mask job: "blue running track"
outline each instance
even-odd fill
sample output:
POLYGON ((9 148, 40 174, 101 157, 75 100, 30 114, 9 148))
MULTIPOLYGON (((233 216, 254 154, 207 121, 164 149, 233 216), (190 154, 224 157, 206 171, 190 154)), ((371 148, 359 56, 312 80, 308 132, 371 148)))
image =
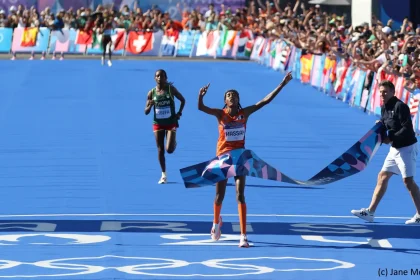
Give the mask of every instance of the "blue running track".
MULTIPOLYGON (((400 178, 392 178, 387 194, 378 209, 376 222, 369 224, 352 216, 350 210, 369 206, 376 178, 388 150, 383 145, 366 170, 354 176, 330 185, 306 188, 252 178, 247 179, 246 199, 248 207, 248 236, 253 246, 248 249, 238 248, 239 226, 234 187, 228 189, 222 210, 224 220, 223 237, 219 242, 210 242, 215 187, 185 189, 178 169, 213 158, 218 137, 216 119, 197 110, 197 97, 199 88, 210 82, 211 86, 204 100, 209 106, 222 108, 224 91, 233 87, 240 92, 243 107, 257 102, 272 90, 282 79, 284 75, 251 62, 137 61, 115 61, 112 68, 101 66, 99 60, 32 61, 1 61, 0 120, 0 196, 1 200, 0 231, 0 278, 27 279, 271 279, 334 279, 369 280, 379 278, 378 272, 391 274, 391 269, 406 270, 408 275, 391 279, 420 279, 420 227, 404 225, 405 220, 415 215, 415 208, 400 178), (178 133, 178 145, 175 154, 167 155, 168 185, 158 185, 160 171, 152 128, 152 115, 144 116, 146 94, 154 85, 154 71, 162 67, 187 101, 178 133)), ((263 159, 292 178, 306 180, 319 171, 352 145, 372 127, 376 118, 293 80, 271 104, 252 116, 248 124, 247 145, 263 159)))

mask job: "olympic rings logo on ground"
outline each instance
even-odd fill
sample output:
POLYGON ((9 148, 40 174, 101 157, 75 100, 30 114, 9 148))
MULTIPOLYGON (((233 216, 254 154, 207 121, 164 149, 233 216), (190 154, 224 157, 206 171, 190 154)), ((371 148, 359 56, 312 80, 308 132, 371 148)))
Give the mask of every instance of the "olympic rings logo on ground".
MULTIPOLYGON (((355 264, 333 259, 323 259, 305 258, 285 256, 238 258, 214 259, 198 262, 190 262, 183 260, 161 258, 139 257, 132 257, 109 255, 94 257, 67 258, 47 260, 32 262, 23 262, 7 260, 0 260, 0 278, 27 278, 50 277, 76 276, 100 273, 106 270, 115 270, 124 273, 135 275, 170 277, 233 277, 251 275, 258 275, 277 272, 304 271, 322 271, 353 268, 355 264), (273 267, 273 261, 294 260, 294 263, 313 261, 314 262, 335 264, 335 266, 328 265, 318 268, 299 268, 295 267, 284 269, 280 269, 273 267), (229 273, 201 274, 172 273, 167 270, 184 268, 180 272, 185 272, 186 268, 193 265, 202 266, 209 268, 229 270, 229 273), (132 261, 135 265, 111 266, 103 266, 85 263, 102 261, 108 263, 127 262, 127 264, 132 261), (28 274, 22 274, 6 275, 4 272, 9 269, 28 272, 28 274), (271 266, 262 266, 251 264, 249 262, 263 260, 270 262, 271 266), (52 270, 51 273, 46 273, 38 274, 41 268, 52 270), (158 271, 163 270, 167 271, 165 274, 158 271), (35 274, 30 274, 32 270, 35 274)), ((203 271, 203 269, 197 268, 196 271, 203 271)))

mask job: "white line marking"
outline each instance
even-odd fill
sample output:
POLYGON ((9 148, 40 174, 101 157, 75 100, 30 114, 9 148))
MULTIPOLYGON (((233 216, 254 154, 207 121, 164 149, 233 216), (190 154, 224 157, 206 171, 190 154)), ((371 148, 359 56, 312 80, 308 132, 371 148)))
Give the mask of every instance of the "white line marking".
POLYGON ((386 248, 392 248, 392 246, 388 240, 386 239, 375 239, 367 238, 368 242, 349 241, 341 240, 335 240, 326 238, 322 236, 313 236, 309 235, 307 236, 301 235, 302 239, 309 241, 315 241, 329 243, 353 244, 364 245, 362 244, 367 244, 373 247, 386 248))
MULTIPOLYGON (((124 216, 128 217, 141 216, 147 217, 148 216, 155 216, 159 217, 168 216, 183 217, 189 216, 204 217, 213 217, 213 214, 171 214, 167 213, 157 214, 138 214, 134 213, 130 214, 116 213, 94 213, 90 214, 20 214, 4 215, 0 215, 0 218, 38 217, 95 217, 118 216, 124 216)), ((320 215, 303 215, 281 214, 247 214, 248 217, 287 217, 310 218, 344 218, 359 219, 354 216, 342 216, 320 215)), ((412 217, 375 217, 375 219, 409 219, 412 217)), ((223 216, 237 217, 239 214, 223 214, 223 216)))

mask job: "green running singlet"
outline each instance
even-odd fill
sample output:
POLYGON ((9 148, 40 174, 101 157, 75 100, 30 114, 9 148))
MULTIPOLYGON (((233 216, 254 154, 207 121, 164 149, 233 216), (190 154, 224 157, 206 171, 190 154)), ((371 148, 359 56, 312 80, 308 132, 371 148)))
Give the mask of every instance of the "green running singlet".
POLYGON ((170 91, 170 85, 169 84, 163 94, 157 94, 156 89, 157 88, 153 88, 152 93, 152 98, 154 102, 154 115, 153 124, 160 125, 173 125, 179 123, 176 117, 175 108, 175 102, 173 97, 170 91))

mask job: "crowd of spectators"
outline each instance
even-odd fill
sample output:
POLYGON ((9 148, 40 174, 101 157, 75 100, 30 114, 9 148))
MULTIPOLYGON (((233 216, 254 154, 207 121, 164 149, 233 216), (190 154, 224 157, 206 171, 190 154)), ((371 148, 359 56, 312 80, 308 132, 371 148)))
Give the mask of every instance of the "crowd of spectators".
POLYGON ((217 6, 211 5, 195 9, 189 9, 181 4, 176 5, 181 16, 180 20, 171 19, 170 14, 155 7, 144 12, 139 6, 131 10, 125 5, 119 11, 112 6, 105 7, 100 5, 94 10, 88 8, 72 9, 61 11, 54 15, 48 7, 44 11, 38 12, 35 7, 26 8, 21 5, 17 7, 11 7, 9 11, 0 10, 0 27, 48 27, 52 29, 71 28, 88 30, 93 29, 98 25, 103 17, 113 18, 114 28, 124 28, 128 30, 142 30, 155 31, 159 29, 168 30, 235 30, 239 31, 245 29, 252 31, 255 36, 261 36, 273 38, 281 38, 307 52, 315 54, 326 54, 333 58, 339 56, 347 59, 362 68, 376 71, 383 71, 406 77, 406 87, 411 89, 420 88, 420 28, 417 28, 406 18, 401 27, 394 26, 393 20, 383 23, 373 17, 371 24, 365 23, 358 26, 352 26, 345 15, 329 14, 323 11, 319 5, 306 5, 300 0, 296 0, 294 5, 289 4, 282 10, 279 0, 268 0, 264 3, 260 0, 249 1, 248 7, 234 10, 223 5, 217 6))

